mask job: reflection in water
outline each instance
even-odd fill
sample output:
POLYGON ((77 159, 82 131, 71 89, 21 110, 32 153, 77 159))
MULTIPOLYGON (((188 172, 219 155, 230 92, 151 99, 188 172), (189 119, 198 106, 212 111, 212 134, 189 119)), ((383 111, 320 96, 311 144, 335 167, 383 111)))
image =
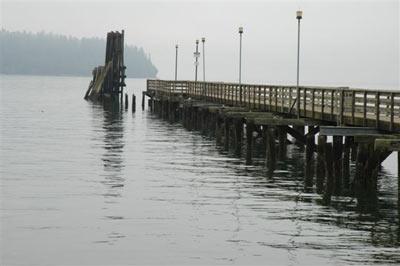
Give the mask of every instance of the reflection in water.
MULTIPOLYGON (((101 157, 104 171, 101 176, 105 179, 99 181, 105 185, 106 190, 103 194, 106 204, 118 204, 118 198, 120 198, 124 187, 124 182, 125 180, 122 174, 122 171, 124 167, 123 152, 124 148, 124 129, 122 108, 120 103, 119 99, 93 103, 93 110, 94 120, 100 122, 102 121, 102 125, 96 126, 93 128, 102 128, 104 135, 103 143, 102 147, 104 150, 101 157)), ((114 244, 118 239, 126 237, 122 234, 117 232, 110 232, 107 236, 107 241, 95 241, 98 243, 103 243, 114 244)), ((104 218, 111 221, 122 220, 125 218, 120 215, 106 215, 104 218)), ((110 209, 111 213, 113 213, 113 206, 105 207, 102 209, 110 209)))
MULTIPOLYGON (((298 201, 320 205, 324 205, 320 198, 314 190, 304 186, 304 152, 298 147, 294 145, 289 145, 285 160, 276 162, 274 173, 272 179, 269 171, 265 169, 265 159, 259 154, 254 154, 254 157, 259 159, 254 160, 255 167, 250 171, 236 168, 236 172, 237 176, 244 175, 251 175, 256 181, 261 176, 265 176, 266 183, 263 183, 264 187, 273 187, 287 190, 287 192, 280 194, 280 199, 287 201, 294 201, 295 205, 290 212, 297 229, 291 236, 286 246, 291 262, 296 265, 296 260, 295 255, 291 252, 296 246, 295 239, 301 236, 302 230, 300 221, 309 221, 324 224, 333 224, 339 227, 360 231, 370 231, 370 243, 376 246, 391 248, 397 248, 400 246, 399 235, 400 230, 399 219, 397 210, 397 194, 387 188, 391 186, 396 179, 383 169, 379 175, 378 180, 378 196, 376 201, 369 200, 369 206, 361 209, 355 198, 345 197, 333 197, 329 208, 333 208, 335 213, 330 212, 326 213, 315 212, 311 213, 305 213, 298 209, 298 201)), ((384 261, 399 262, 400 258, 397 253, 394 257, 387 256, 384 261)), ((267 198, 271 195, 258 194, 258 189, 247 191, 255 196, 267 198)), ((260 182, 254 182, 254 188, 260 188, 260 182)), ((380 258, 377 253, 376 261, 383 260, 382 253, 380 258)), ((246 185, 251 185, 251 182, 247 182, 246 185)), ((228 153, 229 157, 235 155, 228 153)), ((227 155, 224 151, 222 155, 227 155)))

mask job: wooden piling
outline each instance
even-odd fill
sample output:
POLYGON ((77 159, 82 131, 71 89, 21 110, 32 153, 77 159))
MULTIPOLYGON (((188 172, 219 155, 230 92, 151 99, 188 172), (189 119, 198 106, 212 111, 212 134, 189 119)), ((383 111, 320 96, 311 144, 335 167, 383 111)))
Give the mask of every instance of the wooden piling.
POLYGON ((342 164, 343 170, 342 168, 343 184, 343 188, 347 193, 350 187, 350 156, 351 148, 353 144, 353 138, 349 136, 346 136, 345 138, 345 142, 343 148, 343 160, 342 164))
POLYGON ((227 116, 224 120, 224 146, 225 150, 229 150, 230 146, 230 118, 227 118, 227 116))
POLYGON ((235 124, 235 154, 240 156, 242 147, 243 129, 243 123, 242 118, 236 118, 235 121, 234 126, 235 124))
POLYGON ((255 128, 255 127, 254 123, 250 121, 249 123, 249 120, 246 124, 246 160, 246 164, 251 164, 252 162, 253 140, 253 132, 255 128))
POLYGON ((336 195, 340 195, 342 190, 342 163, 343 141, 343 137, 341 136, 333 136, 333 144, 332 148, 333 156, 333 162, 334 160, 333 169, 334 182, 335 186, 334 193, 336 195))
POLYGON ((285 126, 278 126, 277 129, 278 140, 279 146, 278 155, 279 153, 279 158, 282 160, 284 160, 287 152, 287 133, 285 129, 285 126))
POLYGON ((125 108, 127 111, 129 104, 128 99, 128 95, 129 94, 125 93, 125 108))
POLYGON ((308 188, 312 188, 313 184, 314 166, 314 162, 313 157, 315 145, 315 139, 314 135, 310 134, 309 133, 306 137, 306 146, 305 155, 306 159, 305 166, 305 187, 308 188))
POLYGON ((327 136, 323 135, 319 135, 318 137, 317 156, 316 177, 316 191, 318 194, 322 194, 324 188, 325 174, 325 159, 324 149, 326 145, 327 136))
POLYGON ((334 188, 333 171, 333 160, 332 143, 326 143, 324 148, 325 162, 326 183, 323 200, 325 204, 330 204, 331 200, 331 197, 333 193, 334 188))
POLYGON ((381 163, 390 153, 386 149, 381 147, 375 148, 374 141, 366 143, 361 143, 359 153, 360 153, 359 157, 357 161, 356 170, 356 178, 355 178, 357 186, 357 198, 359 203, 359 207, 361 211, 365 210, 372 211, 376 211, 378 199, 377 186, 377 179, 378 175, 379 167, 381 163))
POLYGON ((134 113, 136 110, 136 97, 133 93, 132 95, 132 112, 134 113))
POLYGON ((276 159, 275 140, 275 129, 272 127, 266 127, 265 131, 266 145, 266 165, 269 171, 272 172, 274 171, 275 167, 276 159))
POLYGON ((168 109, 169 109, 168 112, 168 120, 171 122, 175 122, 175 103, 171 101, 169 104, 168 109))
POLYGON ((222 132, 222 119, 221 119, 219 114, 216 114, 215 123, 215 132, 216 144, 219 145, 221 144, 222 132))
POLYGON ((142 93, 142 110, 146 109, 145 108, 145 97, 146 95, 144 91, 142 93))
MULTIPOLYGON (((293 126, 293 129, 297 131, 300 134, 304 136, 305 132, 305 127, 303 126, 293 126)), ((303 143, 302 143, 297 140, 295 140, 295 143, 299 145, 301 146, 299 147, 303 147, 303 143)))
POLYGON ((185 127, 186 129, 187 125, 187 108, 185 104, 183 104, 182 109, 182 123, 183 127, 185 127))

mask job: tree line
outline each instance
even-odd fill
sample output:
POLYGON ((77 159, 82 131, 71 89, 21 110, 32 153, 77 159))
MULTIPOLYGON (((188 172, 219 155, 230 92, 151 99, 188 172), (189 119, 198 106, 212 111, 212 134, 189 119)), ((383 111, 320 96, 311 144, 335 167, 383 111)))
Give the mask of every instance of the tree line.
MULTIPOLYGON (((7 74, 48 75, 52 75, 91 76, 92 69, 96 66, 100 65, 104 65, 106 44, 104 39, 96 38, 78 38, 44 32, 34 33, 17 31, 13 32, 2 29, 0 32, 0 73, 7 74)), ((157 69, 151 61, 150 55, 146 54, 142 47, 138 47, 130 45, 125 45, 124 56, 124 62, 127 67, 126 72, 127 77, 134 78, 140 78, 155 77, 157 73, 157 69)))

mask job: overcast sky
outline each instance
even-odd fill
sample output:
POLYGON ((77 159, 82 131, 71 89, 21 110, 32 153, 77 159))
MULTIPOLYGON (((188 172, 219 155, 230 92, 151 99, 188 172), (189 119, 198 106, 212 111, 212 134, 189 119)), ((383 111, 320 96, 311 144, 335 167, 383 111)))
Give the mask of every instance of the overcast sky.
MULTIPOLYGON (((193 54, 196 38, 206 37, 206 80, 237 81, 238 76, 239 37, 238 26, 244 26, 243 43, 243 81, 249 83, 294 84, 296 79, 297 22, 295 16, 296 9, 304 10, 304 17, 301 23, 301 61, 300 80, 302 84, 338 85, 349 86, 367 86, 373 88, 399 88, 399 1, 329 1, 323 0, 313 1, 156 1, 1 1, 1 26, 8 30, 46 31, 79 37, 105 37, 107 31, 125 29, 127 43, 143 47, 159 70, 158 77, 164 79, 174 79, 175 43, 179 44, 178 79, 194 79, 194 61, 193 54)), ((201 65, 198 76, 202 77, 201 65)))

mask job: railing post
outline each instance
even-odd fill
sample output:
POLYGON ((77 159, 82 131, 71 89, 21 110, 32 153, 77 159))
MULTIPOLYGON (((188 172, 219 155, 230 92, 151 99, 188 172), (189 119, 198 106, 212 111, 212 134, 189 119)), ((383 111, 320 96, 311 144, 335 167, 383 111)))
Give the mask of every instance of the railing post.
POLYGON ((239 98, 240 102, 240 106, 242 106, 242 102, 243 98, 241 97, 243 97, 242 94, 243 94, 242 90, 242 86, 243 85, 239 84, 239 96, 240 100, 239 98))
POLYGON ((394 127, 393 122, 394 124, 394 93, 391 93, 390 96, 390 131, 393 131, 394 127))
POLYGON ((263 98, 264 96, 263 100, 264 106, 263 110, 266 111, 266 88, 264 85, 263 90, 263 98))
POLYGON ((315 98, 315 89, 312 89, 312 117, 314 120, 315 116, 315 102, 314 104, 315 98))
POLYGON ((355 91, 352 91, 352 101, 351 105, 352 115, 352 125, 356 124, 355 123, 355 91))
POLYGON ((335 106, 334 101, 334 95, 335 91, 333 90, 331 90, 331 101, 330 99, 331 105, 331 109, 330 107, 331 115, 330 113, 331 117, 332 122, 333 121, 334 111, 334 104, 335 106))
POLYGON ((366 126, 367 126, 367 91, 364 91, 363 104, 363 125, 366 126))
POLYGON ((269 92, 269 110, 271 113, 272 109, 272 88, 270 87, 268 88, 269 92))
POLYGON ((298 85, 297 88, 297 114, 299 120, 300 117, 300 113, 301 115, 300 108, 300 89, 298 85))
POLYGON ((340 90, 340 119, 339 124, 342 125, 344 124, 344 91, 342 87, 340 90))
POLYGON ((256 109, 256 88, 257 87, 253 86, 253 108, 256 109))
POLYGON ((324 118, 324 113, 325 101, 324 94, 325 96, 325 92, 322 88, 321 94, 322 92, 321 97, 321 120, 325 119, 324 118))
POLYGON ((380 91, 376 92, 376 103, 375 107, 376 111, 376 126, 377 130, 379 128, 380 112, 380 92, 378 92, 380 91))
POLYGON ((305 88, 303 88, 303 105, 304 113, 304 117, 306 117, 307 113, 306 109, 307 101, 307 89, 305 88))

